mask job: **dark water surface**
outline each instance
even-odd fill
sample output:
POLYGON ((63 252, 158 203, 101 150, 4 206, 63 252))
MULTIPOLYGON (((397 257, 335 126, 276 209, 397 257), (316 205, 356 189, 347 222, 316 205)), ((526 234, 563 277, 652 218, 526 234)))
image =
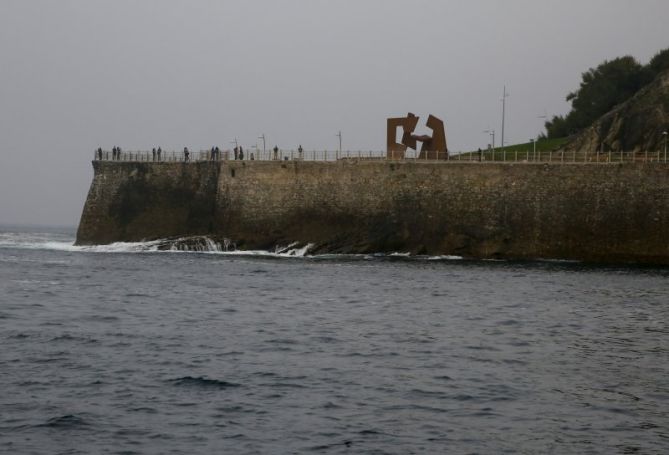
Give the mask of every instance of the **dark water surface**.
POLYGON ((600 453, 669 454, 669 269, 582 266, 564 263, 518 263, 364 257, 292 258, 217 254, 144 252, 129 244, 89 250, 71 247, 73 232, 49 230, 33 231, 5 228, 0 234, 0 449, 1 453, 146 453, 315 454, 508 453, 537 454, 600 453))

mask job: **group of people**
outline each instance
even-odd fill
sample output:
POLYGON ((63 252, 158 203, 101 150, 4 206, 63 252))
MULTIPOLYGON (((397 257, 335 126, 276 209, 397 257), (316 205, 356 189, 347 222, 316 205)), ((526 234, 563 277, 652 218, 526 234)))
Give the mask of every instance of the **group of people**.
MULTIPOLYGON (((112 149, 112 160, 120 160, 121 158, 121 148, 116 146, 115 145, 112 149)), ((103 151, 101 147, 99 147, 96 151, 95 149, 95 154, 98 160, 103 160, 103 154, 106 159, 109 159, 108 152, 103 151)))
POLYGON ((236 146, 233 150, 234 156, 234 160, 243 160, 244 158, 244 152, 242 146, 236 146))
MULTIPOLYGON (((213 146, 210 151, 209 156, 210 161, 217 161, 221 160, 221 152, 218 146, 213 146)), ((151 152, 152 161, 162 161, 162 147, 154 147, 151 152)), ((233 150, 234 156, 234 160, 244 160, 244 151, 242 146, 235 146, 233 150)), ((122 152, 120 147, 114 146, 112 149, 112 160, 121 160, 122 152)), ((103 160, 103 157, 109 160, 109 156, 100 147, 95 152, 98 160, 103 160)), ((183 153, 184 161, 186 162, 190 161, 190 153, 188 148, 184 146, 183 153)), ((273 160, 278 160, 279 148, 275 145, 273 149, 273 160)), ((303 149, 301 145, 298 146, 298 159, 303 159, 303 149)), ((249 158, 253 161, 255 157, 253 153, 251 153, 249 158)))
POLYGON ((219 161, 220 159, 220 150, 218 146, 214 146, 216 147, 212 147, 210 151, 210 161, 219 161))
MULTIPOLYGON (((115 145, 112 149, 112 160, 120 160, 121 158, 121 148, 116 146, 115 145)), ((102 159, 103 152, 101 148, 98 148, 97 152, 99 160, 103 160, 102 159)))

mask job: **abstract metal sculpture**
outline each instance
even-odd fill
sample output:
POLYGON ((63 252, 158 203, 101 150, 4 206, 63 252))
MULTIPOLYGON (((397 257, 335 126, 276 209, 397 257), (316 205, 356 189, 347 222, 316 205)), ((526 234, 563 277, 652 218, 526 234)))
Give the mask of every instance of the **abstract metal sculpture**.
POLYGON ((418 123, 419 118, 412 113, 408 113, 407 117, 387 118, 387 158, 392 159, 404 159, 407 148, 417 150, 417 141, 422 143, 418 159, 446 160, 448 157, 445 129, 443 121, 432 115, 429 116, 425 126, 432 130, 432 135, 415 135, 413 133, 418 123), (397 143, 397 128, 402 127, 403 131, 401 143, 397 143))

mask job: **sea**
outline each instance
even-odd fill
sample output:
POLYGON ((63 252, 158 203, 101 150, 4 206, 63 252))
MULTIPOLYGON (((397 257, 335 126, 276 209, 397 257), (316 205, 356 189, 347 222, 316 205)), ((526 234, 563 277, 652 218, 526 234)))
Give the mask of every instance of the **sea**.
POLYGON ((159 251, 155 242, 123 243, 92 247, 74 247, 75 228, 0 226, 0 453, 18 454, 669 454, 669 268, 601 266, 547 260, 532 262, 478 261, 455 257, 418 257, 400 253, 388 255, 311 256, 304 249, 240 252, 213 247, 205 251, 159 251))

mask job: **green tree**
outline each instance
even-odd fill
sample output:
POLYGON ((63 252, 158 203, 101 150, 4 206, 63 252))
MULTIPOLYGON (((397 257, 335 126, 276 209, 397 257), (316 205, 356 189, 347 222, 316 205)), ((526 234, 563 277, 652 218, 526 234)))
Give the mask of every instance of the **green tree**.
POLYGON ((609 61, 605 61, 596 68, 592 68, 583 74, 579 89, 567 95, 566 100, 571 102, 572 110, 564 117, 558 115, 546 123, 547 134, 549 138, 563 137, 576 132, 590 125, 597 119, 616 105, 625 101, 635 94, 647 82, 647 70, 631 56, 625 56, 609 61))
POLYGON ((651 60, 648 65, 649 70, 653 79, 659 73, 669 69, 669 47, 657 53, 651 60))
POLYGON ((551 138, 556 138, 565 137, 571 134, 568 127, 567 122, 564 116, 554 116, 552 119, 545 122, 545 127, 547 132, 546 137, 550 139, 551 138))

